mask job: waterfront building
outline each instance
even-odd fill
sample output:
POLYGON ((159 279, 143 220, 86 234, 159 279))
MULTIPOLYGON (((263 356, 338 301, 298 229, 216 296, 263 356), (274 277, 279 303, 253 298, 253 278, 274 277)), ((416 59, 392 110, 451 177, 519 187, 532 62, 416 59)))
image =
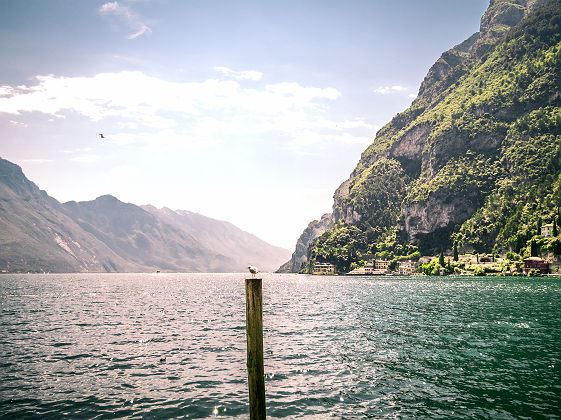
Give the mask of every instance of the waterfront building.
POLYGON ((362 267, 358 267, 354 269, 347 273, 347 275, 370 275, 374 274, 374 266, 372 262, 366 264, 362 267))
POLYGON ((374 261, 374 269, 377 270, 388 270, 390 262, 386 260, 378 260, 378 259, 374 261))
POLYGON ((539 270, 543 274, 549 274, 549 265, 544 259, 537 257, 530 257, 525 259, 524 258, 524 263, 523 274, 526 275, 528 274, 530 270, 535 269, 539 270))
POLYGON ((400 261, 398 264, 398 271, 400 275, 411 275, 415 273, 417 269, 417 265, 414 261, 410 260, 406 261, 400 261))
POLYGON ((335 267, 333 264, 329 263, 317 263, 317 261, 314 265, 313 270, 313 274, 316 275, 331 275, 335 274, 335 267))

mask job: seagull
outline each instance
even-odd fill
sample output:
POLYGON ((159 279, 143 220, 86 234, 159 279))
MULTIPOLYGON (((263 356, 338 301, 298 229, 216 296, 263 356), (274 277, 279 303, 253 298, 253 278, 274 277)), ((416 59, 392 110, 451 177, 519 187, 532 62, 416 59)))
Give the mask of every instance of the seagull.
POLYGON ((254 276, 259 272, 258 268, 257 268, 253 266, 248 266, 249 271, 252 275, 252 277, 256 277, 254 276))
POLYGON ((100 133, 99 134, 100 138, 103 139, 105 138, 104 134, 100 133))

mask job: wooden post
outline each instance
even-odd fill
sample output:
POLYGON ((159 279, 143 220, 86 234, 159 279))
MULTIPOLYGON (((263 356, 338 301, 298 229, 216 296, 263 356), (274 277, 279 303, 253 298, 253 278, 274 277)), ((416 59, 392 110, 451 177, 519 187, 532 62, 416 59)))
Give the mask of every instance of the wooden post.
POLYGON ((264 371, 263 346, 262 298, 262 279, 254 278, 246 279, 246 324, 247 346, 247 363, 249 388, 250 420, 258 420, 266 418, 265 394, 264 371))

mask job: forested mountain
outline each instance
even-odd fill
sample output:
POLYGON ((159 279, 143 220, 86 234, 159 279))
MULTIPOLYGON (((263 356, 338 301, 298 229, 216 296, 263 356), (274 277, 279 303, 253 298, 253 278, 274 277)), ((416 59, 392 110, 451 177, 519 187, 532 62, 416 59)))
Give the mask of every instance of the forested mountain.
POLYGON ((226 222, 215 220, 195 213, 165 209, 159 210, 151 206, 141 207, 121 201, 107 194, 92 201, 60 203, 27 179, 20 167, 4 159, 0 159, 0 272, 153 272, 157 270, 185 272, 244 272, 249 263, 257 265, 264 271, 272 271, 289 256, 290 251, 272 246, 226 222))
POLYGON ((462 251, 491 252, 524 252, 532 240, 538 241, 544 251, 555 249, 557 239, 546 240, 539 235, 539 225, 556 221, 561 197, 561 0, 538 1, 530 0, 494 0, 481 20, 480 31, 442 55, 429 71, 420 87, 418 96, 407 110, 397 115, 377 133, 373 143, 364 151, 356 168, 335 193, 332 213, 315 236, 304 231, 306 255, 297 251, 283 268, 294 270, 301 261, 308 259, 302 270, 307 271, 315 261, 333 262, 341 272, 370 257, 404 258, 450 250, 455 242, 462 251))

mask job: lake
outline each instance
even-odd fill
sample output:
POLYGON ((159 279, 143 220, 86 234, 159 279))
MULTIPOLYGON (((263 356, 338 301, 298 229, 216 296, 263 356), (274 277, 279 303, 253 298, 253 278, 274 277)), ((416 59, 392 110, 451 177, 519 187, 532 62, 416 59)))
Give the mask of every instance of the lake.
MULTIPOLYGON (((263 274, 265 373, 268 417, 277 418, 559 418, 561 403, 561 280, 548 278, 384 277, 361 278, 263 274)), ((161 274, 100 274, 0 275, 0 418, 58 418, 64 415, 74 418, 140 417, 145 418, 249 418, 246 363, 244 274, 161 274)))

